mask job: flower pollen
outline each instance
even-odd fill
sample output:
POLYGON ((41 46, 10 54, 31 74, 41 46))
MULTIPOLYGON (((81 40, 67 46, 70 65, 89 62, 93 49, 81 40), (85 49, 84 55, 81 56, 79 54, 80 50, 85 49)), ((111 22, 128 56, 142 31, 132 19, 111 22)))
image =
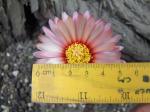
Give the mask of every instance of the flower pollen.
POLYGON ((81 43, 74 43, 70 45, 69 45, 65 52, 67 63, 73 64, 84 63, 89 63, 91 59, 91 54, 89 48, 85 45, 81 43))

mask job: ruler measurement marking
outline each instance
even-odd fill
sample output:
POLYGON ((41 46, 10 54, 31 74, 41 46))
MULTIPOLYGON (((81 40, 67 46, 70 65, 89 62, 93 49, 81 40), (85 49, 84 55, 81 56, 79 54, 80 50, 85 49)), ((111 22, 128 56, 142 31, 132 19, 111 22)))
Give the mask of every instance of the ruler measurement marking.
POLYGON ((45 101, 45 103, 48 99, 49 102, 60 103, 61 101, 61 103, 65 102, 63 103, 69 102, 82 103, 80 102, 85 103, 99 103, 97 102, 105 103, 109 102, 118 103, 148 103, 150 99, 148 98, 150 97, 145 97, 135 98, 131 97, 130 99, 123 99, 108 97, 110 98, 106 97, 98 99, 93 98, 91 99, 85 100, 87 99, 78 99, 70 97, 71 98, 67 97, 68 98, 61 97, 45 96, 45 98, 41 99, 43 98, 38 98, 35 100, 40 102, 45 101))
MULTIPOLYGON (((97 103, 100 102, 104 103, 109 102, 109 103, 122 102, 132 102, 136 103, 150 102, 150 89, 148 86, 150 83, 150 70, 147 68, 150 67, 150 64, 144 63, 140 64, 134 63, 124 64, 126 65, 120 64, 81 64, 83 65, 78 64, 74 64, 72 65, 68 64, 64 65, 59 64, 57 65, 44 65, 36 64, 38 65, 33 65, 32 78, 37 77, 38 80, 34 79, 32 82, 34 88, 34 83, 37 83, 43 80, 40 78, 49 78, 53 81, 54 80, 50 77, 55 75, 57 76, 53 78, 56 80, 61 76, 61 74, 57 74, 62 70, 64 72, 68 70, 72 71, 71 75, 68 75, 70 78, 75 79, 74 75, 78 77, 82 80, 82 78, 92 82, 93 81, 89 79, 92 78, 92 77, 98 81, 101 80, 102 76, 104 77, 103 80, 107 80, 106 78, 108 78, 111 76, 110 71, 116 76, 114 77, 120 76, 118 82, 116 77, 116 82, 114 82, 118 85, 119 81, 123 88, 128 86, 126 85, 135 84, 135 82, 139 82, 143 84, 141 85, 136 87, 135 89, 131 88, 130 89, 126 88, 125 89, 124 93, 117 93, 117 91, 113 94, 120 94, 120 96, 115 96, 113 97, 110 95, 103 97, 97 98, 99 97, 91 96, 88 92, 84 91, 79 92, 81 93, 80 97, 69 96, 68 98, 51 98, 51 101, 47 101, 49 94, 46 95, 42 93, 38 96, 36 94, 37 99, 35 100, 37 101, 41 100, 41 102, 50 102, 48 103, 56 102, 60 102, 64 103, 75 102, 77 103, 84 102, 88 103, 89 102, 97 103), (94 76, 99 76, 100 78, 101 79, 94 78, 94 76), (79 68, 79 73, 74 73, 74 71, 78 71, 79 68), (72 100, 76 98, 76 101, 72 100), (127 72, 128 74, 123 74, 127 72), (92 74, 92 73, 96 73, 97 74, 92 74)), ((37 87, 33 89, 32 93, 32 97, 34 96, 37 87)), ((105 85, 108 90, 112 89, 107 86, 111 87, 109 83, 105 85)), ((114 86, 113 86, 112 90, 119 88, 114 86)), ((93 84, 97 84, 101 82, 96 82, 93 84)), ((97 89, 97 87, 99 88, 101 86, 96 86, 97 89)), ((106 88, 102 88, 102 90, 104 89, 106 88)), ((114 80, 113 76, 112 79, 114 80)), ((83 80, 84 81, 86 82, 86 80, 83 80)))
POLYGON ((117 64, 100 64, 102 65, 96 64, 87 64, 89 65, 85 64, 81 64, 83 65, 77 64, 66 64, 62 65, 60 64, 56 64, 52 65, 46 64, 44 66, 41 64, 37 64, 34 66, 38 66, 39 69, 50 68, 50 67, 57 68, 63 68, 61 67, 66 68, 70 68, 68 67, 75 68, 87 67, 90 68, 99 68, 103 67, 116 68, 120 68, 124 67, 131 68, 131 67, 138 68, 144 68, 148 66, 150 66, 150 64, 140 65, 136 63, 132 64, 134 63, 128 63, 127 65, 117 64))
MULTIPOLYGON (((56 97, 45 95, 44 91, 38 91, 36 95, 38 100, 43 101, 47 98, 49 98, 50 99, 51 97, 51 101, 53 99, 54 101, 54 98, 56 103, 56 98, 58 102, 60 99, 63 100, 69 101, 67 100, 72 101, 83 102, 90 101, 90 99, 86 98, 86 94, 85 93, 87 92, 79 92, 85 95, 81 96, 83 95, 79 96, 83 98, 78 98, 78 100, 75 99, 77 98, 68 98, 70 97, 65 98, 61 97, 63 98, 60 98, 56 96, 56 97)), ((140 102, 144 102, 146 98, 146 102, 148 102, 150 98, 148 97, 144 97, 142 93, 141 98, 136 98, 136 99, 132 96, 129 98, 121 98, 121 100, 119 98, 115 98, 115 100, 113 100, 119 102, 120 100, 122 102, 127 101, 127 102, 131 100, 132 101, 134 102, 137 101, 137 103, 140 102)), ((106 97, 103 98, 102 102, 110 102, 114 99, 111 99, 113 98, 109 96, 108 98, 106 97)), ((102 100, 95 100, 95 99, 94 97, 93 101, 92 100, 91 98, 91 102, 94 102, 96 103, 97 102, 102 100)), ((125 97, 129 97, 127 96, 129 95, 125 96, 125 97)), ((125 93, 124 95, 126 95, 125 93)), ((101 99, 100 97, 99 99, 101 99)))

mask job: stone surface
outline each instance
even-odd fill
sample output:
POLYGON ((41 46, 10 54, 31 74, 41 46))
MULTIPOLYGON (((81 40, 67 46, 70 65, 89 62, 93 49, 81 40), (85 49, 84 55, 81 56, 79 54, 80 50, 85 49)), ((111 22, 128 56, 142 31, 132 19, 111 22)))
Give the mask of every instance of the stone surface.
POLYGON ((97 105, 91 106, 79 105, 55 105, 39 104, 31 103, 31 73, 32 63, 34 63, 34 59, 32 53, 35 48, 35 43, 34 39, 40 31, 42 25, 47 24, 48 19, 56 16, 60 17, 62 12, 65 11, 71 15, 75 11, 83 12, 89 10, 94 17, 104 19, 112 24, 113 29, 115 33, 120 33, 123 37, 119 43, 125 47, 122 58, 128 62, 139 62, 150 61, 150 12, 150 0, 0 0, 0 64, 0 105, 0 111, 21 112, 33 112, 58 111, 62 110, 65 112, 70 112, 68 111, 76 112, 80 112, 89 108, 96 112, 100 111, 105 112, 121 112, 128 111, 133 105, 126 104, 106 105, 97 105), (14 71, 18 71, 18 72, 13 74, 14 71))

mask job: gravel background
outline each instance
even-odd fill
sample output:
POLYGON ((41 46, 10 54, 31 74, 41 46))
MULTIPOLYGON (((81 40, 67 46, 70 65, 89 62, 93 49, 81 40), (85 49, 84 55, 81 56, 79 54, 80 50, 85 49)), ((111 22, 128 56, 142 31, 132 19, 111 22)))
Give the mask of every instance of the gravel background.
MULTIPOLYGON (((64 105, 56 104, 58 105, 52 104, 44 104, 32 103, 31 100, 31 86, 32 88, 31 80, 31 76, 32 64, 33 64, 35 60, 32 54, 35 50, 35 41, 27 40, 25 42, 15 43, 8 47, 5 51, 0 53, 0 112, 61 112, 82 112, 85 106, 84 104, 80 104, 76 105, 74 104, 64 105)), ((106 104, 104 105, 94 105, 94 108, 95 112, 127 112, 134 105, 124 104, 106 104)))
MULTIPOLYGON (((123 37, 121 43, 125 48, 123 51, 123 58, 128 62, 150 62, 150 13, 150 0, 0 0, 0 112, 64 112, 83 112, 85 105, 56 105, 31 103, 31 73, 32 65, 35 60, 32 55, 32 54, 35 49, 35 45, 36 41, 30 39, 33 33, 33 32, 40 31, 40 27, 47 23, 48 19, 56 16, 60 17, 61 13, 64 11, 71 15, 75 11, 84 12, 89 9, 93 16, 97 18, 101 18, 112 23, 112 27, 115 33, 121 34, 123 37), (15 42, 18 41, 18 43, 15 42)), ((135 105, 124 104, 112 105, 109 104, 105 105, 94 105, 94 112, 126 112, 135 105)))

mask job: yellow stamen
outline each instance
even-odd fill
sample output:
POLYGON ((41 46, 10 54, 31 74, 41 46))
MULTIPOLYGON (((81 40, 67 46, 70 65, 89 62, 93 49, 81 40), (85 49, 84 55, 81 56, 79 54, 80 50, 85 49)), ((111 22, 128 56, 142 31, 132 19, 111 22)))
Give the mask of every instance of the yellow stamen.
POLYGON ((91 59, 91 55, 90 51, 87 46, 81 43, 74 43, 69 46, 68 47, 65 52, 66 57, 67 61, 67 63, 73 64, 78 63, 89 63, 90 59, 91 59))

